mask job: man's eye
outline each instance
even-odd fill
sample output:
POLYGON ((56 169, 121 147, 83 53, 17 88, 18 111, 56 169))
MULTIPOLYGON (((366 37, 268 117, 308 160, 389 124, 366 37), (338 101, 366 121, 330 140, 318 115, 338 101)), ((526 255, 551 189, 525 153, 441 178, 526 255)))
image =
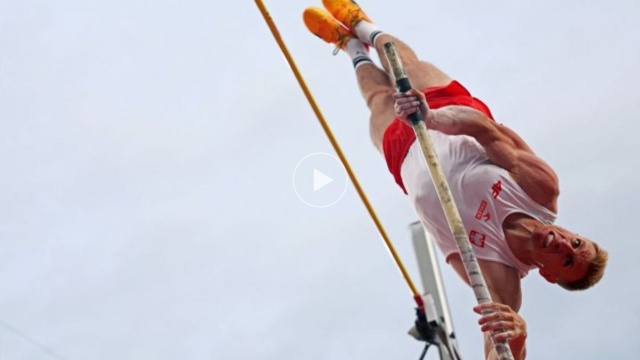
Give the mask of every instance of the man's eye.
POLYGON ((581 240, 579 239, 575 239, 572 243, 572 247, 575 249, 579 248, 581 243, 581 240))
POLYGON ((572 265, 573 263, 573 258, 570 256, 568 256, 564 259, 563 266, 568 267, 572 265))

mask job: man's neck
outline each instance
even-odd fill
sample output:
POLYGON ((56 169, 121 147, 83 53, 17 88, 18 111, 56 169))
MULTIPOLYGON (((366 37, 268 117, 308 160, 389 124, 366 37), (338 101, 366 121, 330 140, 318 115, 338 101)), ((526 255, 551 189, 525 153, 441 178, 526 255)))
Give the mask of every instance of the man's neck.
POLYGON ((531 236, 534 230, 541 225, 541 222, 526 215, 518 213, 509 216, 504 220, 503 229, 509 248, 519 261, 525 264, 534 266, 537 265, 534 260, 534 245, 532 241, 531 236))

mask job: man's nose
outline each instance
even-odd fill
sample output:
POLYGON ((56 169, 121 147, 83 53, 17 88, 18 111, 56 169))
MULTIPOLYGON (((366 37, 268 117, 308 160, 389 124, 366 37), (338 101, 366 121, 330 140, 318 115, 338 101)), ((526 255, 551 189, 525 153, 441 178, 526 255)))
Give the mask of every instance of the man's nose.
POLYGON ((572 248, 570 240, 563 238, 559 243, 560 250, 572 252, 572 248))

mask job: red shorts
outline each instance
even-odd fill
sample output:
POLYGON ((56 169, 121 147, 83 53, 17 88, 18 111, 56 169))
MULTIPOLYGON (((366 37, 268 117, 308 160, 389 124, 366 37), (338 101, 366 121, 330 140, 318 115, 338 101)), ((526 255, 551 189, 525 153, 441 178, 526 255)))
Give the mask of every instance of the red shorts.
MULTIPOLYGON (((394 177, 396 182, 402 189, 406 193, 401 176, 401 166, 409 150, 415 139, 415 134, 412 127, 396 117, 393 122, 386 128, 383 138, 383 149, 388 168, 394 177)), ((421 90, 425 95, 430 109, 436 109, 450 105, 461 105, 471 107, 482 112, 492 119, 494 119, 488 107, 482 101, 471 96, 468 90, 456 81, 453 81, 446 86, 432 87, 421 90)))

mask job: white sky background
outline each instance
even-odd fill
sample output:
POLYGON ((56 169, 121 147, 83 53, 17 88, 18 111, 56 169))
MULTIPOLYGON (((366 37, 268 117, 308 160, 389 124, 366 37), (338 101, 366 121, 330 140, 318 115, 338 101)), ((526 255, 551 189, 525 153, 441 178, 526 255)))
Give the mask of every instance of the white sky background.
MULTIPOLYGON (((405 335, 414 318, 411 296, 351 185, 341 202, 325 210, 308 207, 296 197, 290 181, 296 163, 310 153, 332 150, 253 1, 2 1, 0 8, 0 320, 45 345, 65 360, 164 359, 417 359, 423 345, 405 335)), ((585 293, 570 293, 546 283, 534 272, 524 280, 523 315, 528 322, 530 359, 635 359, 640 348, 636 335, 640 329, 637 215, 640 147, 638 140, 640 37, 640 5, 634 1, 402 1, 361 0, 361 5, 384 30, 404 38, 421 56, 437 64, 490 106, 496 118, 519 132, 559 173, 562 188, 558 223, 598 240, 611 254, 610 266, 602 283, 585 293)), ((419 282, 406 226, 417 218, 369 141, 366 109, 346 55, 331 56, 332 48, 307 32, 301 19, 301 11, 312 2, 267 0, 266 4, 406 264, 419 282)), ((482 350, 473 295, 447 268, 442 268, 463 357, 480 360, 482 350)), ((0 327, 0 360, 55 358, 5 327, 0 327)))

